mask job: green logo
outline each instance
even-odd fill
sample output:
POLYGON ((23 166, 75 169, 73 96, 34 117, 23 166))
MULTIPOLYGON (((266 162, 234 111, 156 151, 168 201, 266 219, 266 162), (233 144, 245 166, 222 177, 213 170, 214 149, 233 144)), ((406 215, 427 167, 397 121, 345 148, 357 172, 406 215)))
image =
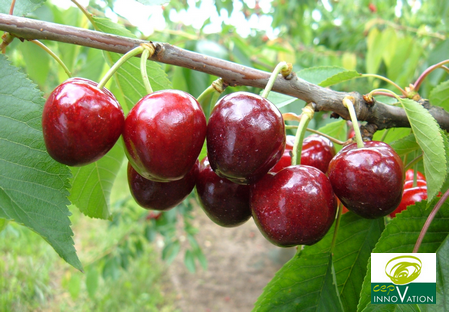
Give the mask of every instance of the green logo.
POLYGON ((399 256, 392 259, 386 264, 385 271, 386 275, 390 278, 393 283, 397 285, 404 285, 409 283, 415 280, 421 273, 422 263, 420 259, 416 257, 408 255, 399 256))

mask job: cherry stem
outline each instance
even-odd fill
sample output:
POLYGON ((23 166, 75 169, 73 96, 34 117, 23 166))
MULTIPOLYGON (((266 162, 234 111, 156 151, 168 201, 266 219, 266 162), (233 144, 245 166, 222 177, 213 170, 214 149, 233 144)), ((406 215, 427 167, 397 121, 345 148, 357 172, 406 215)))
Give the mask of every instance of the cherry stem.
POLYGON ((147 94, 149 94, 153 92, 153 90, 150 83, 147 72, 147 61, 150 54, 150 50, 148 48, 144 48, 143 53, 142 51, 140 66, 142 78, 147 94))
POLYGON ((364 146, 363 140, 362 137, 359 126, 358 127, 358 122, 356 114, 352 100, 350 97, 345 97, 343 100, 343 105, 348 109, 349 113, 353 126, 353 127, 355 134, 355 138, 357 143, 357 147, 359 148, 363 148, 364 146))
POLYGON ((335 227, 330 250, 331 254, 333 254, 333 251, 336 244, 336 242, 339 226, 342 214, 343 206, 343 205, 340 201, 338 207, 338 212, 335 224, 335 227))
POLYGON ((424 79, 433 71, 438 68, 443 68, 444 70, 448 70, 447 69, 444 65, 449 63, 449 60, 445 60, 443 61, 431 66, 424 71, 418 78, 413 86, 414 91, 418 91, 424 79))
POLYGON ((422 228, 415 245, 413 251, 413 253, 417 253, 422 243, 423 239, 429 228, 435 216, 436 215, 443 204, 449 196, 449 188, 440 199, 434 207, 429 215, 422 228))
POLYGON ((402 88, 394 82, 391 80, 383 76, 375 74, 362 74, 361 77, 372 77, 380 79, 385 81, 389 83, 399 89, 404 96, 408 95, 407 94, 407 92, 402 88))
POLYGON ((394 97, 399 100, 399 96, 397 94, 390 90, 386 89, 374 89, 376 90, 372 90, 367 96, 372 99, 373 95, 382 95, 387 96, 394 97))
POLYGON ((140 46, 138 46, 125 54, 111 67, 101 80, 98 85, 98 88, 101 89, 104 87, 109 80, 122 65, 131 58, 140 54, 144 51, 144 47, 140 46))
POLYGON ((314 109, 311 103, 308 103, 302 110, 303 112, 301 116, 300 122, 296 133, 295 140, 292 151, 292 160, 291 165, 300 165, 301 157, 302 146, 303 140, 305 136, 305 132, 308 124, 313 117, 314 113, 314 109))
POLYGON ((69 78, 73 76, 72 75, 70 71, 66 65, 64 63, 53 51, 40 41, 38 40, 31 40, 29 41, 35 44, 44 50, 58 62, 64 70, 66 74, 67 74, 69 78))
POLYGON ((215 105, 219 97, 224 90, 223 80, 220 78, 216 80, 198 96, 197 101, 199 102, 203 109, 203 111, 205 111, 207 99, 211 96, 210 105, 210 112, 215 105))
POLYGON ((80 4, 75 0, 71 0, 82 12, 90 22, 95 29, 98 30, 98 29, 94 20, 93 19, 92 15, 80 4))
POLYGON ((280 62, 275 68, 270 77, 264 90, 261 95, 263 98, 267 98, 269 93, 271 90, 278 75, 281 71, 282 71, 283 78, 284 77, 288 76, 289 72, 288 73, 289 69, 291 73, 291 66, 290 66, 285 62, 280 62))
POLYGON ((410 162, 406 165, 404 169, 405 171, 409 169, 419 162, 423 157, 423 154, 420 154, 420 155, 416 157, 410 162))
POLYGON ((13 15, 15 5, 16 1, 17 0, 12 0, 11 3, 9 14, 12 15, 13 15))

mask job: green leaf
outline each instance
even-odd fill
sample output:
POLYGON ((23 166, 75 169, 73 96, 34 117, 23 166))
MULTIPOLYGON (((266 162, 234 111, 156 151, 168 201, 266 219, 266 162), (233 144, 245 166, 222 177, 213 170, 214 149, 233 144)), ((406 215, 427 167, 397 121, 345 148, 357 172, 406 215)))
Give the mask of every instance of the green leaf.
MULTIPOLYGON (((317 130, 319 131, 330 136, 342 141, 346 141, 347 139, 347 125, 345 120, 339 120, 337 121, 331 122, 320 128, 317 130)), ((335 147, 337 152, 342 148, 339 144, 334 144, 335 147)))
POLYGON ((115 179, 124 159, 123 144, 120 139, 115 146, 103 157, 97 162, 84 166, 71 168, 73 176, 72 181, 72 188, 69 198, 80 210, 84 215, 94 218, 107 219, 111 219, 110 204, 110 196, 112 187, 115 179))
POLYGON ((195 273, 196 269, 195 263, 195 259, 194 255, 191 250, 186 250, 184 258, 184 263, 187 268, 191 273, 195 273))
POLYGON ((437 280, 436 289, 436 305, 427 305, 427 312, 435 311, 436 312, 441 311, 445 311, 449 305, 449 235, 444 241, 439 248, 436 253, 436 282, 437 280))
POLYGON ((24 41, 21 47, 22 54, 26 64, 26 70, 29 77, 31 78, 41 86, 44 86, 48 79, 48 75, 50 70, 50 61, 48 53, 40 47, 33 43, 28 41, 24 41))
POLYGON ((365 61, 366 59, 366 69, 368 73, 376 74, 378 70, 382 59, 382 57, 384 46, 382 42, 382 33, 380 33, 377 27, 372 27, 368 34, 367 41, 367 51, 365 61))
MULTIPOLYGON (((386 227, 372 253, 410 253, 413 249, 422 228, 431 210, 426 208, 428 202, 422 201, 410 206, 404 211, 396 215, 386 227)), ((449 229, 447 225, 449 221, 449 203, 445 203, 436 215, 425 236, 420 247, 419 252, 426 253, 434 253, 440 248, 441 244, 447 237, 449 233, 449 229)), ((371 280, 371 266, 369 261, 367 273, 362 286, 361 297, 359 302, 357 311, 362 311, 367 306, 371 299, 371 290, 370 286, 371 280)))
POLYGON ((365 312, 421 312, 421 309, 419 309, 418 305, 414 304, 399 304, 401 305, 387 304, 377 305, 369 303, 367 307, 362 311, 365 312))
POLYGON ((20 223, 41 235, 55 250, 62 258, 77 269, 82 270, 82 266, 76 254, 72 237, 73 233, 70 228, 69 211, 67 206, 71 202, 67 199, 68 195, 70 172, 67 167, 56 162, 49 156, 46 150, 43 138, 41 122, 44 100, 41 93, 31 81, 8 62, 4 56, 0 55, 0 125, 0 198, 0 217, 20 223))
POLYGON ((342 311, 341 303, 339 299, 333 277, 332 258, 329 247, 330 243, 328 239, 325 240, 328 247, 323 249, 324 245, 322 241, 316 245, 307 247, 288 262, 277 272, 275 276, 266 286, 262 294, 258 299, 255 305, 254 311, 301 311, 305 310, 316 311, 342 311))
MULTIPOLYGON (((34 11, 39 7, 46 1, 44 0, 22 0, 20 1, 16 1, 14 8, 14 12, 13 12, 15 16, 23 16, 34 11)), ((10 9, 11 5, 11 0, 0 0, 0 13, 9 14, 10 9)))
POLYGON ((267 99, 274 104, 280 109, 297 101, 301 101, 299 99, 294 97, 275 92, 271 91, 269 94, 267 99))
POLYGON ((8 225, 9 221, 3 218, 0 218, 0 232, 2 232, 6 227, 8 225))
POLYGON ((397 140, 390 143, 390 145, 396 152, 399 156, 402 156, 410 153, 416 150, 420 149, 420 148, 417 142, 414 134, 411 134, 407 136, 397 140))
POLYGON ((176 256, 179 252, 180 248, 180 244, 178 240, 174 240, 176 241, 172 241, 165 246, 162 251, 162 259, 166 261, 169 264, 174 260, 176 256))
POLYGON ((94 298, 96 292, 98 287, 99 279, 99 273, 96 268, 92 268, 87 271, 86 279, 85 284, 86 282, 86 287, 88 294, 90 298, 94 298))
POLYGON ((307 81, 324 87, 339 83, 347 80, 355 78, 361 75, 355 71, 349 71, 344 68, 335 66, 323 66, 321 67, 313 67, 301 70, 302 71, 297 72, 297 76, 307 81))
POLYGON ((429 99, 430 103, 435 106, 439 106, 446 110, 449 110, 449 80, 443 82, 437 86, 431 91, 429 99))
POLYGON ((426 109, 425 109, 418 103, 409 99, 399 99, 406 113, 413 131, 416 138, 417 142, 423 151, 423 159, 425 174, 427 180, 428 192, 428 198, 429 202, 438 194, 444 182, 447 170, 447 164, 444 143, 439 125, 426 109))
POLYGON ((330 250, 334 229, 333 225, 323 239, 316 244, 311 246, 307 246, 282 267, 276 274, 274 278, 266 285, 262 294, 258 299, 255 305, 254 311, 300 311, 304 310, 317 311, 342 311, 341 303, 337 292, 332 263, 332 256, 330 250))
POLYGON ((336 274, 336 278, 341 300, 345 311, 356 311, 363 280, 367 270, 367 264, 372 250, 380 237, 384 227, 384 222, 383 218, 372 220, 362 218, 351 212, 349 212, 341 216, 341 221, 334 250, 334 265, 336 274))

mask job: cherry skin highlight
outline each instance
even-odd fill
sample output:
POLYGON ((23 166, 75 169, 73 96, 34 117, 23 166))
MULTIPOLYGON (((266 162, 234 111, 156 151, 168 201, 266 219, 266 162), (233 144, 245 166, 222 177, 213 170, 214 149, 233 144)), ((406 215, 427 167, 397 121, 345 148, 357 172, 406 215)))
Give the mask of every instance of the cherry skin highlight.
POLYGON ((169 210, 182 202, 192 191, 195 185, 195 176, 197 168, 197 164, 194 165, 188 173, 180 180, 168 182, 157 182, 146 179, 143 177, 128 163, 127 171, 128 183, 132 196, 141 207, 148 209, 163 211, 169 210))
POLYGON ((245 92, 236 92, 225 96, 218 101, 211 114, 207 130, 207 148, 210 165, 217 175, 239 184, 247 184, 254 183, 265 175, 277 162, 281 157, 284 151, 285 141, 285 128, 282 115, 275 105, 258 95, 245 92))
POLYGON ((123 110, 112 93, 105 88, 99 89, 96 82, 82 78, 72 78, 67 80, 54 89, 48 98, 44 106, 42 120, 43 135, 46 148, 51 157, 61 163, 71 166, 82 166, 97 161, 112 148, 122 133, 124 122, 123 110))
MULTIPOLYGON (((411 180, 412 182, 414 179, 414 170, 412 169, 408 169, 405 174, 405 180, 407 181, 411 180)), ((422 180, 426 181, 426 179, 424 175, 419 171, 417 171, 417 180, 422 180)))
POLYGON ((365 218, 372 219, 382 217, 387 215, 396 209, 401 201, 404 181, 404 171, 402 162, 400 158, 392 148, 386 143, 374 141, 364 142, 364 148, 358 148, 356 143, 351 144, 343 148, 330 162, 328 172, 329 179, 331 183, 335 193, 346 208, 365 218))
POLYGON ((206 119, 201 107, 194 97, 182 91, 172 90, 156 91, 145 96, 135 105, 126 118, 123 136, 126 154, 130 162, 137 172, 147 179, 160 182, 168 182, 182 179, 190 170, 200 154, 206 133, 206 119))
POLYGON ((314 167, 301 165, 288 167, 275 174, 267 173, 262 179, 251 186, 251 207, 254 220, 262 234, 272 243, 281 247, 288 247, 305 244, 311 245, 321 240, 330 228, 335 218, 337 207, 337 200, 333 192, 332 187, 326 175, 314 167))
POLYGON ((250 191, 249 186, 236 184, 215 174, 210 165, 207 157, 200 162, 196 177, 196 188, 198 201, 202 209, 211 220, 217 224, 224 227, 234 227, 245 223, 251 216, 251 211, 249 203, 250 191))

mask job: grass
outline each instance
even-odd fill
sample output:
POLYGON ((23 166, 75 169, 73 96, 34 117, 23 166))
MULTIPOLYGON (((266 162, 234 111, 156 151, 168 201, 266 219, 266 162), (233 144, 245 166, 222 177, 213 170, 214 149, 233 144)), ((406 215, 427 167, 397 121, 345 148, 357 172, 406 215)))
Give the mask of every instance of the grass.
MULTIPOLYGON (((129 233, 138 235, 140 231, 132 232, 140 224, 135 221, 136 215, 144 213, 140 210, 131 211, 125 220, 112 227, 110 221, 90 219, 81 214, 75 207, 71 207, 75 246, 86 273, 81 273, 69 265, 38 235, 27 228, 11 222, 0 233, 0 311, 151 311, 173 312, 178 311, 174 303, 176 295, 171 291, 170 282, 165 276, 166 266, 160 258, 160 253, 155 251, 155 247, 140 237, 128 237, 129 233), (128 241, 135 243, 128 247, 128 241)), ((123 196, 127 188, 123 172, 119 173, 117 189, 121 189, 122 194, 115 192, 114 197, 123 196)))

